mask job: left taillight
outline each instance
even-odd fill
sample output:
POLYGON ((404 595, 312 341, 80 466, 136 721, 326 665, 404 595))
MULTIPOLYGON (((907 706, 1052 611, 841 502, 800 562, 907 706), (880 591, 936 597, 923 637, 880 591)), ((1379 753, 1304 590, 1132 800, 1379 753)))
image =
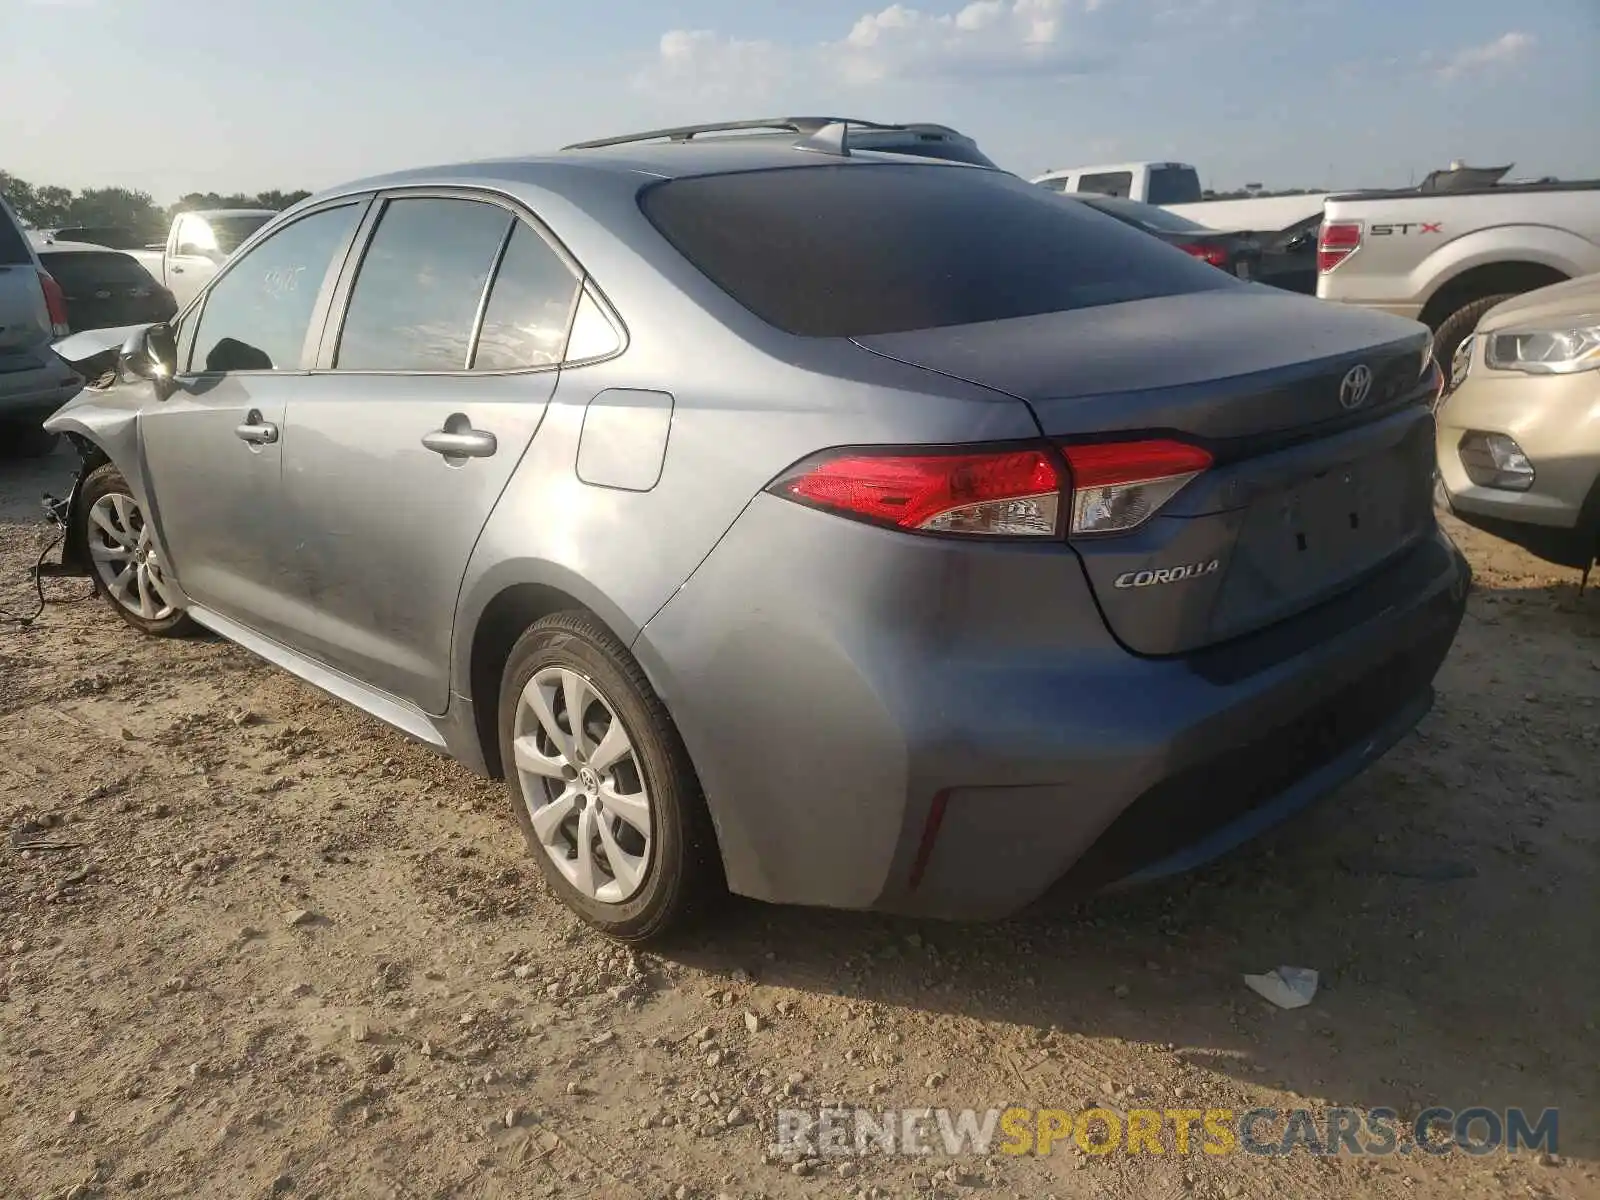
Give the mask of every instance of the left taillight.
POLYGON ((46 270, 38 269, 38 275, 45 300, 53 337, 65 337, 71 333, 65 295, 59 283, 46 270))
POLYGON ((1059 533, 1062 479, 1052 453, 1042 447, 980 452, 909 454, 849 451, 809 460, 771 485, 771 492, 816 508, 909 531, 986 536, 1052 536, 1059 533))
POLYGON ((1206 450, 1164 438, 1129 442, 918 454, 853 450, 817 456, 799 465, 768 487, 772 493, 817 509, 911 532, 998 537, 1091 536, 1131 532, 1155 514, 1213 461, 1206 450))
POLYGON ((1073 485, 1070 528, 1072 535, 1083 536, 1125 533, 1139 527, 1177 495, 1191 481, 1213 464, 1212 454, 1202 448, 1165 438, 1128 442, 1068 445, 1061 447, 1070 468, 1073 485))

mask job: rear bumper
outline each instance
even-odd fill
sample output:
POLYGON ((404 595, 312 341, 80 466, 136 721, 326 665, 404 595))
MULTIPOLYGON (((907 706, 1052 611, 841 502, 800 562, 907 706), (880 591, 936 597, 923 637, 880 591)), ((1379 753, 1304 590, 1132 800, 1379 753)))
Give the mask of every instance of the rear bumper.
POLYGON ((1122 879, 1182 868, 1222 851, 1359 772, 1419 720, 1460 621, 1471 572, 1439 531, 1343 598, 1254 636, 1179 659, 1138 658, 1111 641, 1074 556, 1062 547, 975 547, 887 533, 762 497, 642 635, 635 648, 673 712, 706 790, 733 890, 767 900, 962 918, 993 918, 1017 911, 1060 882, 1089 891, 1122 879))

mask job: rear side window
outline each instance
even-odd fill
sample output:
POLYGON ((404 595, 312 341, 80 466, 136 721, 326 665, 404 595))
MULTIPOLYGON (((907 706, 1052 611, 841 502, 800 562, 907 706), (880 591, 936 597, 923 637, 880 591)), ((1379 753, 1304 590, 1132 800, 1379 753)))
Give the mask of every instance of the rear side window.
POLYGON ((580 282, 578 277, 546 241, 528 225, 518 221, 496 274, 484 315, 472 365, 474 370, 509 370, 556 365, 562 361, 580 282))
POLYGON ((474 327, 489 278, 513 222, 512 214, 497 205, 469 200, 418 197, 392 200, 386 206, 361 263, 348 304, 335 361, 337 369, 433 372, 467 370, 474 327))
POLYGON ((784 169, 678 179, 650 187, 639 200, 647 217, 688 260, 749 310, 779 329, 807 337, 855 337, 991 321, 1240 285, 1225 274, 1117 221, 1007 174, 928 166, 861 164, 784 169))
POLYGON ((1151 169, 1147 202, 1154 205, 1198 203, 1202 198, 1200 182, 1197 174, 1192 167, 1168 166, 1151 169))
POLYGON ((31 259, 25 237, 20 228, 8 205, 0 199, 0 265, 31 265, 31 259))
POLYGON ((195 336, 191 369, 208 373, 247 370, 299 370, 303 362, 303 349, 320 290, 336 255, 342 256, 364 206, 351 204, 318 211, 283 227, 240 258, 208 290, 195 336))
POLYGON ((1077 191, 1119 197, 1126 197, 1130 194, 1132 185, 1132 173, 1127 171, 1089 174, 1082 175, 1077 191))

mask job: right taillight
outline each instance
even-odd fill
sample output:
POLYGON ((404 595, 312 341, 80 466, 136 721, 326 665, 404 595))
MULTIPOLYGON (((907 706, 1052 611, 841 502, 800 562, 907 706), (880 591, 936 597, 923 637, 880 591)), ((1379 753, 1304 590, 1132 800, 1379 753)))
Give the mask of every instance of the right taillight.
POLYGON ((1361 246, 1363 235, 1363 224, 1359 222, 1324 222, 1320 227, 1317 251, 1317 265, 1319 273, 1326 274, 1333 270, 1361 246))
POLYGON ((1202 448, 1167 439, 1115 443, 1068 445, 1061 447, 1070 467, 1072 482, 1070 531, 1073 535, 1122 534, 1140 526, 1172 499, 1183 487, 1212 464, 1212 455, 1202 448))
POLYGON ((820 455, 802 463, 769 486, 772 493, 821 510, 911 532, 972 536, 1025 537, 1090 536, 1130 532, 1156 513, 1192 479, 1212 464, 1211 454, 1200 448, 1164 438, 1129 442, 980 450, 976 448, 921 454, 852 450, 820 455))
POLYGON ((38 269, 38 275, 45 300, 53 337, 66 337, 71 333, 65 295, 58 282, 46 270, 38 269))

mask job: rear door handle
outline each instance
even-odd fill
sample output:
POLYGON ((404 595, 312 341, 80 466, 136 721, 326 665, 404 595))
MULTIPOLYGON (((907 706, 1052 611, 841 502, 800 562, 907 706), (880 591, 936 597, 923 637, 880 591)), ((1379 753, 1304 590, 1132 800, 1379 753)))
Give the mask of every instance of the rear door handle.
POLYGON ((261 413, 257 410, 251 410, 247 415, 244 423, 236 426, 236 435, 242 440, 253 445, 264 445, 277 443, 279 432, 277 425, 264 421, 261 413))
POLYGON ((494 433, 468 427, 459 429, 447 428, 433 431, 424 435, 421 440, 424 447, 447 458, 482 458, 494 455, 497 450, 497 440, 494 433))

